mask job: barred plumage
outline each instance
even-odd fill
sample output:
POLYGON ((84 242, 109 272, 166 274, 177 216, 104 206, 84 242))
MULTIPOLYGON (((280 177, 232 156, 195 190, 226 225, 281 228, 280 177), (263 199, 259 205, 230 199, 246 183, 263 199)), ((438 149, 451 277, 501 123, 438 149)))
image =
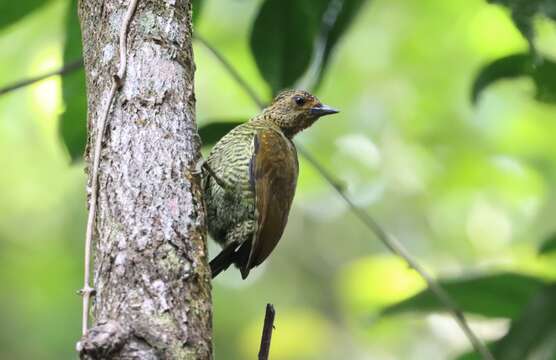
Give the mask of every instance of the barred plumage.
POLYGON ((291 139, 298 132, 308 127, 321 116, 338 112, 320 103, 315 97, 305 91, 289 90, 278 95, 271 105, 255 118, 235 128, 226 135, 214 146, 206 161, 208 171, 204 184, 209 233, 224 249, 211 263, 213 277, 233 263, 240 268, 243 278, 247 277, 251 268, 261 264, 274 248, 281 236, 286 224, 295 189, 298 173, 297 153, 291 139))

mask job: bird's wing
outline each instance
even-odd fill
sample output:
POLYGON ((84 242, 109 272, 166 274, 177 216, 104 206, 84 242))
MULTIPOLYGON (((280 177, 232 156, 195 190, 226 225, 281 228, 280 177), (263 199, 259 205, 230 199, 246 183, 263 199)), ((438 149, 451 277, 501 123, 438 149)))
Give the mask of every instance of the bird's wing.
POLYGON ((258 130, 254 138, 254 150, 250 165, 250 181, 255 194, 255 203, 257 226, 252 242, 248 261, 241 270, 244 279, 252 267, 256 266, 263 262, 272 251, 279 240, 285 228, 295 191, 298 173, 298 163, 296 150, 292 142, 276 130, 268 129, 258 130))

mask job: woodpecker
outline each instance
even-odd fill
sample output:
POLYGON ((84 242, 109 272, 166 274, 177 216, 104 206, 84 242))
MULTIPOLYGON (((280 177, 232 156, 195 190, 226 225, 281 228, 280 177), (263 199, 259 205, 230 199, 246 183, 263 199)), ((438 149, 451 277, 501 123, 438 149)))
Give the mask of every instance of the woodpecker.
POLYGON ((278 94, 269 106, 251 120, 234 128, 215 144, 202 167, 204 171, 204 192, 207 214, 209 235, 224 248, 210 263, 213 278, 233 264, 239 268, 243 279, 247 278, 251 269, 261 264, 273 250, 283 234, 294 195, 298 176, 298 160, 296 148, 292 140, 297 133, 309 127, 322 116, 337 113, 338 111, 322 103, 314 96, 304 90, 285 90, 278 94))

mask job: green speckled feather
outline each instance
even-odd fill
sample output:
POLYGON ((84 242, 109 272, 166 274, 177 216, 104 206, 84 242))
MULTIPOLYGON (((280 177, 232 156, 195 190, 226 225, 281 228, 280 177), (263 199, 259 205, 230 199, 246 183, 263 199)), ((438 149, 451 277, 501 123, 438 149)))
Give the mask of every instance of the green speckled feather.
POLYGON ((298 174, 297 152, 291 139, 297 133, 310 126, 321 116, 338 111, 323 105, 312 95, 304 91, 290 90, 279 94, 270 106, 259 115, 248 122, 235 128, 223 137, 212 149, 207 159, 206 164, 209 170, 204 182, 205 200, 207 208, 208 228, 211 237, 225 249, 210 262, 214 277, 232 263, 239 267, 243 278, 248 276, 250 269, 262 263, 274 249, 283 233, 294 196, 298 174))
MULTIPOLYGON (((236 127, 216 144, 207 158, 207 165, 232 189, 224 189, 209 175, 206 181, 205 193, 210 236, 224 247, 235 242, 239 248, 243 243, 247 248, 242 256, 235 261, 246 277, 251 267, 260 264, 268 255, 279 239, 286 224, 288 212, 292 202, 298 173, 297 156, 293 145, 272 122, 261 117, 236 127), (277 225, 273 227, 275 236, 267 236, 270 241, 258 241, 256 236, 260 221, 264 216, 267 223, 277 220, 277 225), (271 195, 281 196, 285 192, 284 200, 269 205, 263 187, 275 190, 271 195), (263 215, 258 209, 257 202, 264 204, 263 215), (255 164, 259 164, 257 174, 253 174, 255 164), (255 140, 256 136, 258 140, 257 153, 255 149, 255 140), (251 252, 254 243, 258 252, 251 252), (275 178, 279 180, 275 182, 268 181, 275 178), (276 186, 284 186, 281 190, 276 186)), ((266 227, 260 227, 262 231, 266 227)))

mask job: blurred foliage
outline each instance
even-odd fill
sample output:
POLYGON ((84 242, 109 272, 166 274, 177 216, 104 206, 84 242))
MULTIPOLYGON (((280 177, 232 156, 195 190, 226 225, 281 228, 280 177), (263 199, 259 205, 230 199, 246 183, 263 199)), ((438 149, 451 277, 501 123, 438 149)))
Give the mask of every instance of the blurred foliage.
POLYGON ((292 87, 308 70, 312 59, 316 66, 316 82, 320 82, 332 51, 336 44, 348 27, 366 0, 310 0, 306 1, 286 0, 268 0, 263 2, 257 15, 251 32, 250 45, 258 67, 263 77, 268 83, 274 94, 285 88, 292 87))
POLYGON ((380 256, 369 256, 361 258, 349 264, 339 273, 337 282, 338 292, 342 298, 342 303, 360 316, 368 316, 388 305, 406 299, 425 287, 424 280, 415 272, 407 267, 405 261, 390 255, 382 255, 380 256), (390 281, 383 281, 386 277, 390 281))
POLYGON ((251 48, 262 76, 272 88, 272 92, 276 93, 284 88, 291 87, 309 66, 313 51, 314 41, 318 33, 320 20, 324 9, 321 5, 321 1, 317 1, 318 8, 313 1, 278 0, 264 1, 258 13, 251 32, 251 48))
POLYGON ((15 6, 9 2, 4 2, 0 3, 0 14, 2 14, 0 17, 0 29, 8 26, 16 22, 25 16, 34 11, 40 8, 49 2, 44 0, 26 0, 15 6))
MULTIPOLYGON (((79 70, 63 77, 62 86, 64 103, 66 107, 60 118, 59 125, 61 136, 67 148, 72 161, 79 161, 83 159, 86 144, 87 124, 87 107, 85 74, 83 68, 79 70)), ((82 49, 81 34, 79 20, 77 16, 77 1, 70 1, 70 6, 68 6, 65 21, 64 64, 66 65, 78 59, 82 56, 82 49)))
POLYGON ((526 76, 530 76, 536 86, 536 99, 543 102, 552 103, 556 102, 556 63, 548 59, 542 59, 528 53, 526 54, 516 54, 501 58, 496 60, 482 68, 475 80, 472 91, 472 101, 476 102, 481 92, 490 84, 498 80, 526 76))
POLYGON ((194 24, 197 23, 198 20, 202 11, 202 8, 205 0, 192 0, 192 20, 194 24))
POLYGON ((511 10, 511 15, 515 25, 527 40, 531 43, 534 41, 535 30, 534 29, 534 18, 538 15, 543 15, 552 19, 552 20, 556 20, 556 1, 552 0, 488 0, 490 3, 503 5, 507 7, 511 10))
POLYGON ((556 284, 552 284, 536 294, 527 304, 523 310, 521 317, 513 322, 508 333, 500 340, 495 348, 495 353, 498 359, 512 360, 529 359, 556 359, 556 313, 554 310, 554 304, 556 304, 556 284))
MULTIPOLYGON (((519 318, 513 321, 507 334, 499 340, 489 346, 493 353, 496 359, 511 360, 519 360, 526 359, 533 360, 556 359, 556 353, 556 312, 554 312, 554 305, 556 302, 556 282, 544 287, 539 291, 528 301, 519 318)), ((459 360, 479 360, 481 359, 476 353, 469 353, 460 357, 459 360)))
MULTIPOLYGON (((489 342, 498 359, 555 359, 556 350, 556 319, 554 241, 556 201, 556 153, 554 107, 556 97, 555 0, 469 0, 410 2, 399 0, 319 0, 297 1, 195 0, 193 6, 195 29, 227 56, 245 79, 266 99, 284 87, 301 86, 316 89, 321 100, 342 110, 334 119, 324 119, 296 139, 336 176, 357 204, 370 211, 436 274, 483 338, 489 342)), ((284 238, 271 260, 244 282, 233 269, 214 281, 214 326, 216 359, 252 358, 256 356, 266 301, 274 303, 278 312, 271 350, 272 359, 416 359, 477 358, 469 352, 469 344, 414 271, 382 248, 303 159, 297 195, 284 238)), ((79 335, 79 298, 73 294, 80 286, 85 209, 85 177, 81 160, 86 139, 86 104, 84 74, 82 70, 60 78, 51 78, 0 98, 0 280, 4 286, 0 298, 0 359, 57 359, 74 357, 74 343, 79 335)), ((0 85, 66 65, 82 55, 75 0, 24 1, 0 4, 0 85)), ((200 134, 206 147, 214 143, 232 127, 260 111, 204 47, 195 45, 197 111, 200 134)))
POLYGON ((556 233, 555 233, 550 236, 544 241, 542 243, 539 249, 539 253, 542 254, 547 254, 552 253, 556 251, 556 233))
POLYGON ((515 54, 495 60, 483 67, 477 76, 472 91, 472 99, 475 103, 480 92, 490 84, 498 80, 523 76, 528 76, 532 78, 536 87, 536 98, 540 101, 552 103, 556 102, 556 63, 538 52, 535 43, 534 21, 536 16, 543 15, 552 20, 556 20, 556 1, 552 0, 489 0, 489 2, 500 4, 510 8, 513 21, 518 29, 528 41, 530 50, 529 54, 515 54))
MULTIPOLYGON (((534 277, 510 273, 501 273, 499 274, 489 274, 468 279, 462 278, 451 280, 441 280, 440 284, 452 298, 462 311, 487 317, 513 319, 520 315, 523 305, 542 287, 543 282, 534 277)), ((405 311, 446 311, 443 304, 427 289, 419 294, 384 309, 382 314, 393 314, 405 311)))

